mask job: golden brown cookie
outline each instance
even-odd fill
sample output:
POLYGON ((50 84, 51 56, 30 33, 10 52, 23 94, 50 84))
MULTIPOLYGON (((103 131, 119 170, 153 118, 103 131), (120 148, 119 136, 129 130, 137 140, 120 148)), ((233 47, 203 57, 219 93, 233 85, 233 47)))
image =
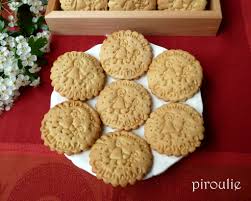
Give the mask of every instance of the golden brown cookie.
POLYGON ((106 0, 60 0, 60 2, 62 10, 68 11, 81 10, 89 11, 90 10, 107 10, 108 5, 108 1, 106 0))
POLYGON ((115 78, 122 79, 134 79, 139 77, 144 74, 145 70, 146 72, 152 60, 152 51, 151 47, 148 42, 143 35, 137 32, 128 30, 126 31, 121 31, 115 32, 109 36, 103 43, 101 47, 100 56, 101 63, 106 73, 115 78))
POLYGON ((180 11, 196 11, 203 10, 205 9, 207 4, 207 0, 157 0, 158 8, 159 10, 163 10, 180 11))
POLYGON ((86 150, 90 148, 95 142, 97 138, 99 138, 101 131, 101 122, 97 113, 95 110, 85 103, 78 101, 66 101, 68 102, 61 103, 50 109, 50 111, 45 115, 40 129, 42 134, 41 137, 43 139, 46 146, 49 146, 52 151, 54 150, 60 153, 65 153, 69 155, 81 152, 86 150))
POLYGON ((200 147, 201 141, 204 137, 204 133, 203 120, 200 114, 196 110, 189 106, 184 104, 178 103, 170 103, 172 104, 167 104, 159 108, 151 114, 145 125, 145 138, 151 146, 151 148, 162 154, 178 156, 183 156, 195 151, 196 147, 200 147))
POLYGON ((167 101, 180 101, 185 100, 191 97, 198 92, 202 82, 203 74, 201 66, 199 61, 193 56, 187 52, 182 50, 168 50, 155 57, 152 63, 147 74, 149 88, 150 88, 152 93, 158 97, 167 101))
POLYGON ((129 130, 134 129, 138 127, 143 124, 148 117, 151 111, 151 98, 147 90, 143 86, 132 81, 123 80, 114 82, 107 86, 105 88, 100 94, 97 100, 96 107, 97 110, 100 115, 102 122, 106 125, 113 128, 121 130, 129 130))
POLYGON ((156 0, 109 0, 108 6, 109 8, 109 10, 156 10, 156 4, 157 4, 156 0))
POLYGON ((130 132, 121 131, 119 132, 115 132, 104 135, 99 139, 97 141, 93 146, 90 153, 90 165, 92 166, 92 170, 96 175, 98 179, 102 179, 105 183, 109 183, 115 186, 120 186, 124 187, 128 184, 134 184, 137 180, 141 180, 148 173, 151 168, 153 160, 152 153, 150 147, 145 140, 141 138, 130 132))
POLYGON ((55 61, 51 70, 51 75, 50 77, 52 81, 52 85, 56 91, 60 93, 61 95, 73 100, 83 100, 90 99, 95 96, 97 96, 104 86, 105 82, 105 75, 101 66, 98 60, 94 57, 90 55, 83 52, 78 52, 74 51, 72 52, 68 52, 62 55, 55 61))

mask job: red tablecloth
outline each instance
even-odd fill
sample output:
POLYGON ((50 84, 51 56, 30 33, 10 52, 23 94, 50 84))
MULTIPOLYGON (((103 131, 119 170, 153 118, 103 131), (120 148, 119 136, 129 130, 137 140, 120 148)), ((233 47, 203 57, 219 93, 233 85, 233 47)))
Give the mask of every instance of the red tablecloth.
POLYGON ((12 110, 0 116, 0 201, 78 201, 84 200, 88 201, 109 200, 136 201, 219 201, 223 200, 232 201, 251 201, 251 148, 250 144, 251 136, 251 29, 251 0, 222 0, 223 15, 224 19, 218 37, 146 37, 153 43, 168 48, 180 48, 188 51, 195 55, 201 61, 204 71, 204 83, 202 88, 204 105, 204 117, 206 125, 206 138, 202 147, 197 151, 177 164, 161 175, 146 181, 139 182, 135 185, 125 188, 114 188, 99 181, 94 177, 75 167, 65 158, 49 151, 41 144, 39 128, 43 115, 49 110, 49 100, 52 89, 49 78, 49 72, 53 61, 62 53, 72 50, 86 50, 102 41, 105 37, 61 36, 53 36, 51 52, 48 56, 49 65, 41 71, 42 85, 35 89, 25 89, 12 110), (225 181, 229 178, 241 182, 241 189, 236 191, 226 190, 198 190, 192 193, 192 181, 225 181))

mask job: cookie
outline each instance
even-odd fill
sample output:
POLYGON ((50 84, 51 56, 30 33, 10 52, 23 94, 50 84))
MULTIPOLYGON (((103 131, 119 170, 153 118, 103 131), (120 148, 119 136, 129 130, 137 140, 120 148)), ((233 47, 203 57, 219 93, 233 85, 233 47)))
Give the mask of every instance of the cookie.
POLYGON ((191 97, 198 92, 202 82, 203 74, 201 66, 199 61, 193 56, 187 52, 180 50, 168 50, 155 57, 152 63, 147 74, 149 88, 150 88, 152 93, 158 97, 166 101, 180 101, 185 100, 191 97))
POLYGON ((126 10, 155 10, 156 8, 156 4, 157 4, 156 0, 109 0, 108 6, 109 8, 109 10, 121 10, 119 11, 126 10))
POLYGON ((207 0, 157 0, 158 10, 162 10, 179 11, 198 11, 203 10, 205 9, 207 4, 207 0))
POLYGON ((104 86, 105 82, 105 75, 99 61, 94 57, 86 53, 73 51, 74 52, 68 52, 62 55, 55 61, 51 70, 51 75, 50 77, 52 81, 52 85, 56 91, 60 93, 63 96, 73 100, 86 100, 91 98, 97 96, 104 86))
POLYGON ((107 10, 108 2, 107 0, 60 0, 61 8, 61 9, 66 11, 83 10, 87 11, 94 10, 107 10))
POLYGON ((126 30, 128 31, 121 31, 115 32, 109 36, 103 43, 101 47, 100 56, 101 63, 103 68, 106 72, 106 73, 115 78, 120 79, 134 79, 139 77, 144 74, 144 72, 148 70, 150 64, 152 59, 152 51, 151 47, 148 42, 143 35, 134 31, 126 30))
POLYGON ((92 166, 92 170, 96 175, 98 179, 102 179, 105 183, 109 183, 114 186, 120 186, 124 187, 128 184, 134 184, 138 180, 142 180, 152 167, 153 159, 152 153, 150 147, 145 140, 141 138, 130 132, 121 131, 119 132, 115 132, 104 135, 95 143, 91 149, 90 156, 90 165, 92 166))
POLYGON ((151 146, 151 148, 162 154, 173 156, 184 156, 191 152, 195 151, 196 147, 200 147, 201 141, 204 137, 204 133, 203 120, 200 114, 196 110, 189 106, 184 104, 178 103, 170 103, 172 104, 167 104, 159 108, 151 114, 149 119, 147 120, 144 128, 145 130, 144 136, 147 141, 151 146))
POLYGON ((50 148, 51 150, 55 150, 59 153, 65 153, 69 155, 81 152, 86 150, 90 148, 95 142, 97 138, 99 138, 101 131, 101 122, 97 113, 95 110, 85 103, 78 101, 68 101, 63 103, 59 104, 54 107, 45 115, 40 129, 42 134, 41 137, 44 141, 44 144, 50 148))
POLYGON ((138 127, 143 124, 148 117, 151 111, 151 98, 147 90, 143 86, 132 81, 124 80, 116 81, 105 87, 106 88, 102 91, 97 99, 96 108, 98 112, 103 123, 108 126, 116 129, 123 130, 129 130, 134 129, 138 127))

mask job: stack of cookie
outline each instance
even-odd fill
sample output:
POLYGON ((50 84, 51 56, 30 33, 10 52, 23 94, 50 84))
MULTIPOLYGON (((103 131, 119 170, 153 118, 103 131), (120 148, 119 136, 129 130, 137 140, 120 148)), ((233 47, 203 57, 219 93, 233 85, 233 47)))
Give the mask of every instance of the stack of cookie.
POLYGON ((205 9, 207 4, 207 0, 157 0, 157 4, 158 10, 178 11, 200 11, 205 9))
POLYGON ((114 186, 132 184, 141 179, 151 170, 153 159, 151 148, 160 153, 172 156, 184 156, 193 151, 200 145, 204 130, 202 117, 195 109, 181 102, 193 96, 199 90, 202 80, 202 69, 199 62, 190 54, 181 50, 168 50, 153 59, 153 55, 151 47, 147 40, 139 33, 127 30, 113 33, 103 42, 100 52, 100 62, 95 58, 85 53, 79 52, 68 52, 61 56, 55 61, 51 70, 52 85, 56 91, 69 100, 54 107, 46 114, 42 122, 41 130, 43 142, 52 150, 69 155, 85 151, 91 147, 90 162, 93 171, 99 179, 114 186), (134 81, 144 75, 146 72, 151 93, 159 98, 169 102, 153 112, 151 108, 152 103, 150 92, 142 86, 134 81), (145 130, 145 139, 138 137, 132 130, 144 125, 145 130), (116 130, 111 133, 102 134, 101 122, 107 126, 116 130), (97 96, 96 110, 83 101, 89 100, 97 96), (105 86, 105 74, 118 80, 105 86))
POLYGON ((185 11, 187 10, 192 11, 196 11, 203 10, 206 8, 207 0, 60 0, 62 10, 68 11, 75 10, 82 10, 86 11, 101 10, 123 11, 136 10, 154 10, 158 9, 158 10, 181 11, 185 11))

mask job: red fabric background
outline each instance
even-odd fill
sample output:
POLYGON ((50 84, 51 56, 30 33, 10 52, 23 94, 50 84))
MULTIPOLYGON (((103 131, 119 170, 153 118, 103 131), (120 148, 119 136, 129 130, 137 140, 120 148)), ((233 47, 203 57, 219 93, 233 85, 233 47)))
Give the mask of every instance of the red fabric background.
POLYGON ((49 65, 41 71, 42 85, 35 89, 25 89, 11 111, 3 114, 0 119, 0 201, 11 200, 68 200, 76 201, 85 200, 90 201, 94 200, 153 201, 157 200, 162 201, 179 201, 183 200, 192 201, 215 201, 219 200, 236 201, 251 201, 251 174, 251 148, 250 144, 251 122, 251 41, 251 0, 222 0, 222 6, 224 18, 219 35, 215 37, 161 37, 151 36, 147 37, 150 42, 168 48, 178 48, 186 50, 195 55, 202 63, 205 77, 202 89, 205 113, 204 117, 206 125, 206 138, 202 147, 196 152, 180 162, 165 173, 152 179, 138 183, 125 189, 118 188, 114 189, 110 186, 98 181, 93 177, 70 164, 64 157, 47 151, 41 144, 39 127, 43 116, 49 109, 49 100, 52 89, 49 78, 50 67, 57 56, 67 51, 74 50, 86 50, 102 41, 105 37, 61 36, 53 36, 51 52, 48 56, 49 65), (192 182, 200 179, 221 181, 230 178, 241 181, 242 189, 235 192, 231 191, 203 190, 192 193, 192 182))

